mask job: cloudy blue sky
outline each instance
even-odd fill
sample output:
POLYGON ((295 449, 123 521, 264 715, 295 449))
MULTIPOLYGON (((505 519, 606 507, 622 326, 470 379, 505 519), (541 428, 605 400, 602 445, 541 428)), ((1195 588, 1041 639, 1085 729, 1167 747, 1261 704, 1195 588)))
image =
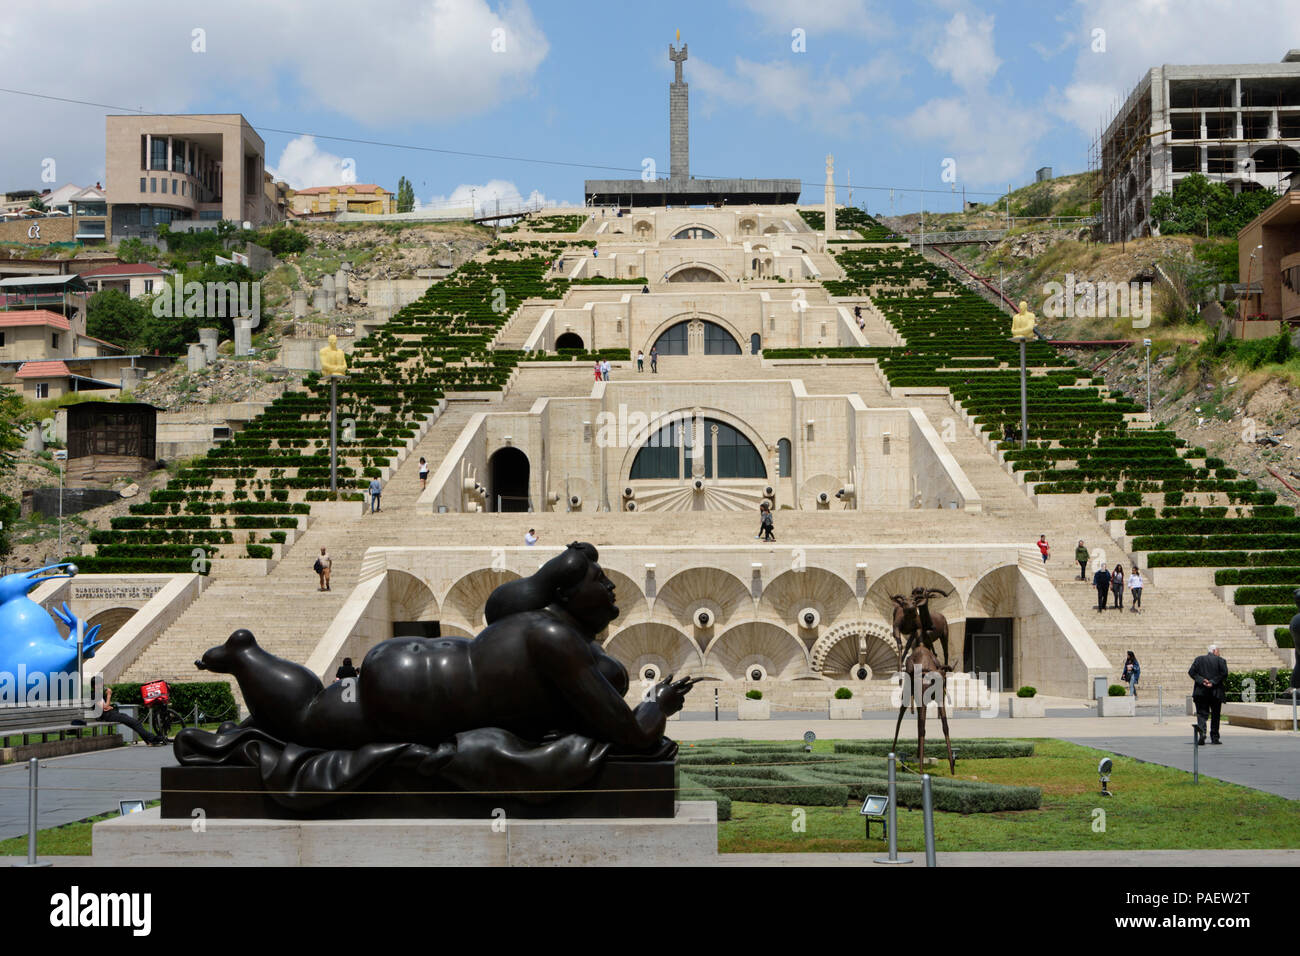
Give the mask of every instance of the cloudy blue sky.
POLYGON ((583 178, 638 176, 647 158, 667 175, 667 48, 678 29, 690 48, 691 170, 697 176, 794 177, 804 181, 804 201, 821 201, 825 154, 835 154, 838 185, 853 179, 853 202, 879 212, 898 211, 957 209, 962 186, 973 200, 1025 184, 1043 164, 1063 174, 1087 168, 1088 146, 1104 116, 1150 66, 1166 63, 1276 62, 1300 40, 1294 0, 1081 0, 1075 2, 819 0, 707 0, 628 3, 608 0, 229 0, 219 5, 182 0, 6 0, 0 19, 0 88, 0 110, 6 133, 0 152, 0 189, 39 188, 43 160, 55 158, 59 183, 103 180, 104 114, 133 108, 151 112, 241 112, 263 133, 269 166, 296 188, 336 183, 349 160, 359 181, 393 187, 406 174, 423 202, 520 195, 581 204, 583 178), (957 190, 941 176, 950 158, 957 190))

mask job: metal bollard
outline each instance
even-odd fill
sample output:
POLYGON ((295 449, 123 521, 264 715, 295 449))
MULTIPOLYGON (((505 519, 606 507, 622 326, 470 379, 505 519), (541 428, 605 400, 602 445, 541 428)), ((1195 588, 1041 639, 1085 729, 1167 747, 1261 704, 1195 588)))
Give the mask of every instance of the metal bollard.
POLYGON ((1193 725, 1194 738, 1193 741, 1193 755, 1194 759, 1193 766, 1193 781, 1195 785, 1199 782, 1199 746, 1200 734, 1198 725, 1193 725))
POLYGON ((714 696, 715 710, 715 722, 719 721, 719 692, 717 688, 715 688, 714 696))
POLYGON ((937 866, 935 850, 935 843, 931 776, 923 773, 922 782, 923 820, 926 858, 926 866, 932 868, 937 866))
POLYGON ((29 772, 28 846, 27 861, 16 866, 32 867, 43 866, 50 866, 50 862, 40 863, 37 859, 38 773, 38 759, 33 757, 28 760, 29 772))
POLYGON ((888 857, 875 859, 875 863, 896 864, 911 864, 911 859, 900 859, 897 854, 897 800, 896 777, 896 754, 891 752, 887 756, 888 770, 888 789, 889 813, 888 857))
POLYGON ((1161 684, 1158 688, 1158 714, 1156 724, 1163 724, 1163 687, 1161 684))
POLYGON ((1293 732, 1297 732, 1297 697, 1300 696, 1300 691, 1298 691, 1293 687, 1291 691, 1292 708, 1293 714, 1292 713, 1293 732))

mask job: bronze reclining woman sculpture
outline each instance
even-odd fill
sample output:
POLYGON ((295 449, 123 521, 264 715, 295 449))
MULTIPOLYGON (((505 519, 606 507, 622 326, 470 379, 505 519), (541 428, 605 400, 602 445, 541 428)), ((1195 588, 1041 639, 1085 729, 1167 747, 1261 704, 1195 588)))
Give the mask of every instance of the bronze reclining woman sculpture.
POLYGON ((307 668, 264 652, 247 629, 237 631, 195 663, 201 669, 235 675, 251 715, 242 725, 226 724, 215 734, 189 729, 177 735, 175 753, 183 766, 241 765, 259 767, 268 790, 284 790, 276 800, 288 806, 320 805, 326 794, 350 791, 381 767, 398 766, 468 789, 545 790, 579 785, 594 776, 609 753, 663 755, 676 745, 663 738, 666 719, 680 710, 695 679, 667 677, 632 711, 623 699, 629 685, 626 669, 602 650, 593 640, 618 614, 613 585, 600 568, 595 547, 575 542, 532 575, 497 587, 486 604, 487 627, 474 639, 397 637, 374 646, 365 657, 356 684, 344 680, 326 686, 307 668))

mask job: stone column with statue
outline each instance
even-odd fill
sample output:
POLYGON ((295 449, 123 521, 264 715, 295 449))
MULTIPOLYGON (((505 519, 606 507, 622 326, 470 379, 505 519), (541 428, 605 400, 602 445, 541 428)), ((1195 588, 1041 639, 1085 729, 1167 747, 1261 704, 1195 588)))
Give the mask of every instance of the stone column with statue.
POLYGON ((337 384, 339 379, 348 373, 346 354, 337 345, 337 335, 331 334, 328 338, 328 344, 319 351, 319 356, 322 376, 328 379, 330 386, 330 491, 333 496, 337 496, 337 384))

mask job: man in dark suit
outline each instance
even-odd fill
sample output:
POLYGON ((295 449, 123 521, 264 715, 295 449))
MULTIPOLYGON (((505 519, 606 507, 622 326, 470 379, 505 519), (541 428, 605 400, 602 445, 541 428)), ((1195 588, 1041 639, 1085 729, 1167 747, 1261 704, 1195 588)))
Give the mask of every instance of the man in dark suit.
POLYGON ((1093 579, 1093 583, 1098 595, 1098 612, 1106 610, 1107 600, 1111 585, 1111 572, 1108 570, 1103 562, 1094 575, 1093 579))
POLYGON ((1228 673, 1228 666, 1221 656, 1218 646, 1211 644, 1207 653, 1196 658, 1187 672, 1194 682, 1193 696, 1197 717, 1196 727, 1201 745, 1206 744, 1206 717, 1210 717, 1210 744, 1220 745, 1220 712, 1225 696, 1225 683, 1228 673))

